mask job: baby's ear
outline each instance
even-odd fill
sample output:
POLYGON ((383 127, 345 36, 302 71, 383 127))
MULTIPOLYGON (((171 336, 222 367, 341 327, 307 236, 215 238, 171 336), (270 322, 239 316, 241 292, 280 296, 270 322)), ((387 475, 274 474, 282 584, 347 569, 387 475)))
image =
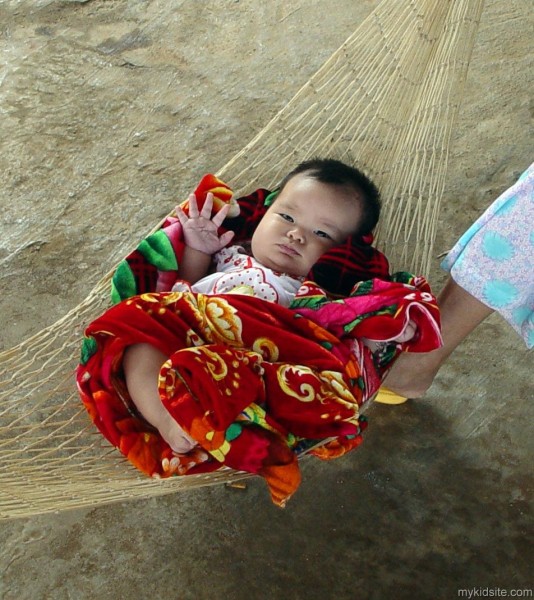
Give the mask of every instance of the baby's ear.
MULTIPOLYGON (((213 204, 212 216, 218 212, 225 204, 230 204, 230 209, 226 217, 230 218, 238 216, 240 211, 239 205, 233 197, 233 193, 229 186, 214 175, 210 174, 206 174, 201 180, 194 192, 196 197, 199 210, 201 210, 206 199, 207 193, 211 192, 214 195, 213 204)), ((179 205, 188 215, 189 204, 187 200, 179 205)))

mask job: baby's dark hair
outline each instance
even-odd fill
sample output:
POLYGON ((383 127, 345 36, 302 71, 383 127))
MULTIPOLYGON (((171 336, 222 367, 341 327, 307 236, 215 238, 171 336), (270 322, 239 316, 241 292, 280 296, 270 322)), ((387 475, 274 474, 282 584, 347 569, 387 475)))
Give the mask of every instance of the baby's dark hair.
POLYGON ((372 232, 378 222, 381 208, 380 194, 378 188, 365 174, 355 167, 346 164, 338 160, 329 158, 314 158, 301 163, 282 180, 279 191, 283 189, 290 179, 300 174, 305 174, 321 183, 348 188, 358 192, 362 197, 362 220, 355 234, 365 235, 372 232))

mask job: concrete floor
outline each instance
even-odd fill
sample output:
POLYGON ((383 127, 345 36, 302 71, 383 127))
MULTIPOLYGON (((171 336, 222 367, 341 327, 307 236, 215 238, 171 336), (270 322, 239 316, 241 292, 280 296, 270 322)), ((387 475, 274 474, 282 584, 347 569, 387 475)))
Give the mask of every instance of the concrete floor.
MULTIPOLYGON (((161 497, 0 523, 0 596, 3 600, 171 598, 181 599, 441 599, 458 597, 458 589, 533 590, 533 415, 532 356, 504 321, 494 315, 464 343, 445 366, 425 399, 394 407, 375 404, 362 448, 328 465, 310 459, 303 464, 304 483, 284 511, 272 507, 262 482, 251 480, 245 491, 218 486, 161 497)), ((95 0, 82 1, 10 0, 0 4, 0 105, 1 109, 0 174, 1 349, 7 348, 54 321, 84 298, 96 281, 174 206, 177 190, 189 190, 204 172, 216 171, 271 118, 378 3, 373 0, 287 1, 95 0)), ((484 208, 531 162, 534 16, 530 0, 487 0, 474 52, 463 106, 453 139, 448 179, 437 249, 444 252, 484 208)), ((431 280, 437 289, 443 280, 436 258, 431 280)))

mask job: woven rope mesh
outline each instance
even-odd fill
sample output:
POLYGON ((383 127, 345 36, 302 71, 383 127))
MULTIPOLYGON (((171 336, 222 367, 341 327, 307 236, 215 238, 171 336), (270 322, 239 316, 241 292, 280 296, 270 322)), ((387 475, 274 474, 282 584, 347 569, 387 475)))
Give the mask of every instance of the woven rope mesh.
MULTIPOLYGON (((483 0, 385 0, 278 114, 248 145, 217 172, 239 194, 261 186, 268 187, 277 183, 290 165, 312 156, 332 156, 361 165, 380 187, 384 201, 384 212, 377 240, 395 267, 427 274, 445 177, 449 141, 483 4, 483 0)), ((192 487, 215 484, 244 476, 230 471, 158 481, 142 476, 95 430, 80 401, 73 381, 83 327, 108 307, 110 273, 100 281, 87 298, 56 323, 0 355, 0 518, 7 518, 113 502, 129 498, 165 494, 192 487)))

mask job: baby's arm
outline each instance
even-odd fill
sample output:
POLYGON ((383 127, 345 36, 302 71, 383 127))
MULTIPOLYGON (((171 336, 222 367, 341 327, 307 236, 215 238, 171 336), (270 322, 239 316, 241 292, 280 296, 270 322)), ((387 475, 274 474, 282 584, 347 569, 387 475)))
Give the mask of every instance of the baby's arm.
POLYGON ((128 391, 135 405, 146 420, 152 425, 157 428, 160 434, 175 452, 182 454, 189 452, 196 445, 196 441, 184 432, 164 406, 160 398, 158 388, 158 377, 161 366, 168 359, 165 355, 150 344, 140 343, 128 347, 125 351, 123 361, 124 372, 128 391))
POLYGON ((179 277, 193 284, 207 274, 211 261, 212 256, 230 242, 234 235, 230 230, 219 237, 218 229, 227 215, 230 205, 225 205, 211 220, 211 215, 213 204, 213 193, 208 193, 201 211, 199 213, 196 197, 193 193, 189 197, 189 216, 180 207, 176 207, 176 214, 182 226, 184 241, 186 246, 178 270, 179 277))

